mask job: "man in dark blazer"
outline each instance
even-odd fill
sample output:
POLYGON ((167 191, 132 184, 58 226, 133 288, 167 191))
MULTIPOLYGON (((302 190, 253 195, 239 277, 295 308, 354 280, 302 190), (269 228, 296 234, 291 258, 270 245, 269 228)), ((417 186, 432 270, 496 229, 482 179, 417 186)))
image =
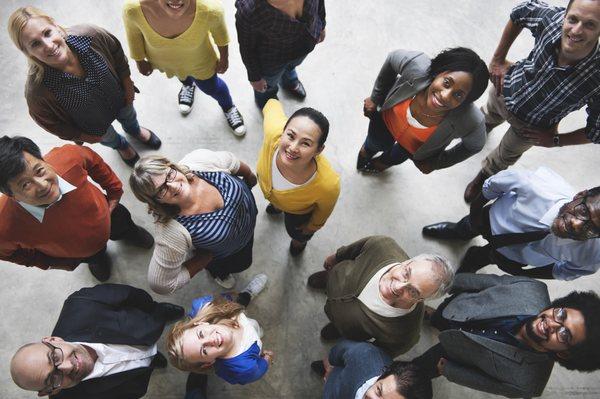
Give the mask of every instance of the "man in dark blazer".
POLYGON ((547 287, 544 283, 525 277, 465 273, 457 275, 449 297, 431 316, 431 325, 441 331, 439 337, 440 343, 413 361, 432 377, 443 375, 450 381, 478 390, 508 397, 531 397, 541 395, 548 381, 555 361, 570 370, 591 371, 600 368, 600 298, 593 292, 573 292, 550 303, 547 287))
POLYGON ((184 308, 166 303, 157 303, 145 291, 125 285, 105 284, 79 290, 67 297, 51 337, 44 337, 40 343, 30 343, 23 346, 16 352, 11 361, 11 374, 14 382, 23 389, 37 391, 40 396, 50 395, 54 399, 98 399, 102 398, 135 399, 145 395, 151 373, 155 367, 166 367, 166 360, 157 350, 156 345, 166 323, 183 317, 184 308))

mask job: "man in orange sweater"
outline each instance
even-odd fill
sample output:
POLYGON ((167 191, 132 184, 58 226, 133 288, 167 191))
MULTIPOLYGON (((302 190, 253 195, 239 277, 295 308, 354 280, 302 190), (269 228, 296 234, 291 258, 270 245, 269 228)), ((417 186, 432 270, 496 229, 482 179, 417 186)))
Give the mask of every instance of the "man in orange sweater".
POLYGON ((3 136, 0 140, 0 191, 5 195, 0 195, 0 259, 19 264, 47 269, 73 270, 81 263, 88 263, 91 272, 100 282, 109 279, 111 262, 106 252, 106 244, 109 238, 113 240, 125 240, 136 246, 147 248, 152 247, 154 240, 148 232, 134 223, 128 210, 118 202, 123 193, 121 181, 99 155, 86 146, 67 145, 53 149, 43 158, 38 146, 28 138, 3 136), (105 190, 106 195, 89 180, 88 176, 105 190))

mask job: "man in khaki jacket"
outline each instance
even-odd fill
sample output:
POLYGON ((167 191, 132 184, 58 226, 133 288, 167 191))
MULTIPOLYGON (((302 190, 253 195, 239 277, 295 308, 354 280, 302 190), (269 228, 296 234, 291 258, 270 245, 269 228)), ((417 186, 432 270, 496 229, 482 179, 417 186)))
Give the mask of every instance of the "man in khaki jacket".
POLYGON ((393 239, 383 236, 373 236, 364 238, 352 244, 340 248, 326 259, 324 266, 326 270, 315 273, 308 278, 308 286, 317 289, 325 289, 327 293, 325 312, 331 322, 321 330, 321 337, 325 340, 331 340, 343 337, 357 341, 370 341, 396 356, 407 351, 418 341, 423 312, 423 300, 442 296, 450 288, 454 274, 454 270, 447 260, 440 256, 424 254, 411 258, 403 251, 393 239))

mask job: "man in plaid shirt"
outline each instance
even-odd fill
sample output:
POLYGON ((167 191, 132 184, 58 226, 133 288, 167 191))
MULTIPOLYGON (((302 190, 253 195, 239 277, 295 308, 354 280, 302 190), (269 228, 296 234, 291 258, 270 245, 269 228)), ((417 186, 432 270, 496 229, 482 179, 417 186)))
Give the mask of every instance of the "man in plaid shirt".
POLYGON ((316 44, 325 39, 325 11, 324 0, 236 0, 236 25, 241 56, 246 67, 249 81, 253 88, 257 106, 262 109, 269 98, 276 98, 279 84, 296 98, 303 99, 307 94, 297 75, 295 69, 314 48, 316 44))
POLYGON ((481 192, 482 184, 486 178, 514 164, 524 152, 534 145, 546 147, 563 146, 600 142, 600 52, 598 42, 600 35, 600 0, 570 0, 566 9, 559 7, 551 7, 539 0, 530 0, 516 6, 512 11, 489 67, 491 80, 494 86, 490 92, 487 104, 481 109, 485 113, 487 132, 507 120, 510 126, 497 148, 492 151, 482 163, 482 169, 466 188, 464 195, 466 201, 471 203, 481 192), (535 38, 534 48, 527 58, 513 64, 505 59, 510 47, 523 28, 529 29, 535 38), (558 124, 568 114, 583 107, 586 106, 587 116, 586 126, 571 132, 558 133, 558 124))

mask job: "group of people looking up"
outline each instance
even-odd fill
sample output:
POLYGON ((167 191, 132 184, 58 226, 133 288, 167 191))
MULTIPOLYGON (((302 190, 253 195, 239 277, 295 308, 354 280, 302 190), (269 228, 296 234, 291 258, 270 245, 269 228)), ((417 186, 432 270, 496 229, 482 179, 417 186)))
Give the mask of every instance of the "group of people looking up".
MULTIPOLYGON (((111 261, 106 250, 107 240, 123 240, 153 253, 148 268, 148 284, 155 293, 169 295, 185 286, 204 269, 228 292, 199 294, 188 313, 179 305, 155 302, 147 292, 127 285, 103 284, 77 291, 68 297, 52 335, 20 347, 11 360, 11 375, 18 387, 55 398, 141 398, 146 392, 152 370, 168 364, 156 345, 167 323, 176 322, 167 335, 167 356, 175 368, 189 372, 186 399, 207 399, 207 371, 232 384, 248 384, 261 379, 272 365, 275 353, 263 347, 260 323, 246 315, 250 304, 269 282, 266 274, 255 275, 240 292, 234 290, 237 274, 251 267, 258 210, 252 188, 258 184, 273 218, 282 212, 291 256, 299 256, 332 214, 341 192, 340 177, 323 152, 331 129, 326 115, 311 107, 299 108, 288 117, 277 95, 279 85, 300 101, 307 95, 295 69, 325 36, 325 0, 236 0, 236 23, 240 52, 258 108, 262 111, 264 135, 255 170, 229 150, 195 149, 177 161, 161 155, 139 156, 130 141, 111 126, 115 119, 139 144, 158 151, 162 140, 150 129, 140 126, 133 104, 136 92, 125 53, 117 37, 96 25, 63 26, 33 6, 16 9, 8 20, 8 34, 29 63, 25 95, 31 117, 40 127, 64 140, 73 141, 43 154, 31 139, 17 135, 0 137, 0 260, 43 269, 74 270, 83 262, 100 283, 110 279, 111 261), (112 168, 86 143, 100 143, 116 150, 131 170, 128 187, 155 219, 154 235, 137 225, 121 201, 124 186, 112 168)), ((423 174, 454 166, 481 151, 490 132, 506 120, 510 127, 463 193, 471 212, 457 223, 443 222, 423 226, 424 237, 469 240, 481 234, 489 244, 469 247, 456 270, 448 259, 436 254, 408 255, 394 238, 373 234, 338 249, 324 260, 323 269, 309 276, 307 286, 326 295, 324 310, 329 322, 319 333, 323 341, 338 341, 325 358, 312 362, 311 369, 325 381, 324 398, 368 398, 421 399, 433 397, 431 379, 439 377, 473 389, 509 397, 541 396, 556 362, 570 370, 593 371, 600 367, 600 298, 594 292, 575 292, 551 301, 546 284, 535 279, 572 280, 600 269, 600 186, 577 192, 560 175, 543 165, 534 171, 509 169, 530 146, 550 147, 600 142, 600 1, 570 0, 565 9, 530 0, 514 7, 489 67, 473 50, 457 46, 430 57, 419 51, 401 49, 389 52, 362 109, 369 121, 367 135, 357 154, 356 169, 374 175, 410 159, 423 174), (424 324, 440 331, 439 343, 410 361, 392 360, 415 347, 424 324), (536 38, 530 56, 513 64, 506 59, 509 48, 524 27, 536 38), (585 106, 588 117, 584 128, 559 134, 557 125, 566 115, 585 106), (491 263, 510 275, 475 274, 491 263), (484 92, 492 81, 486 104, 480 109, 473 104, 484 92), (436 310, 423 302, 448 295, 436 310)), ((180 80, 179 109, 184 116, 192 110, 195 86, 217 101, 233 134, 243 137, 247 128, 223 78, 229 66, 229 36, 220 0, 124 0, 123 17, 130 55, 144 77, 157 70, 180 80)))

